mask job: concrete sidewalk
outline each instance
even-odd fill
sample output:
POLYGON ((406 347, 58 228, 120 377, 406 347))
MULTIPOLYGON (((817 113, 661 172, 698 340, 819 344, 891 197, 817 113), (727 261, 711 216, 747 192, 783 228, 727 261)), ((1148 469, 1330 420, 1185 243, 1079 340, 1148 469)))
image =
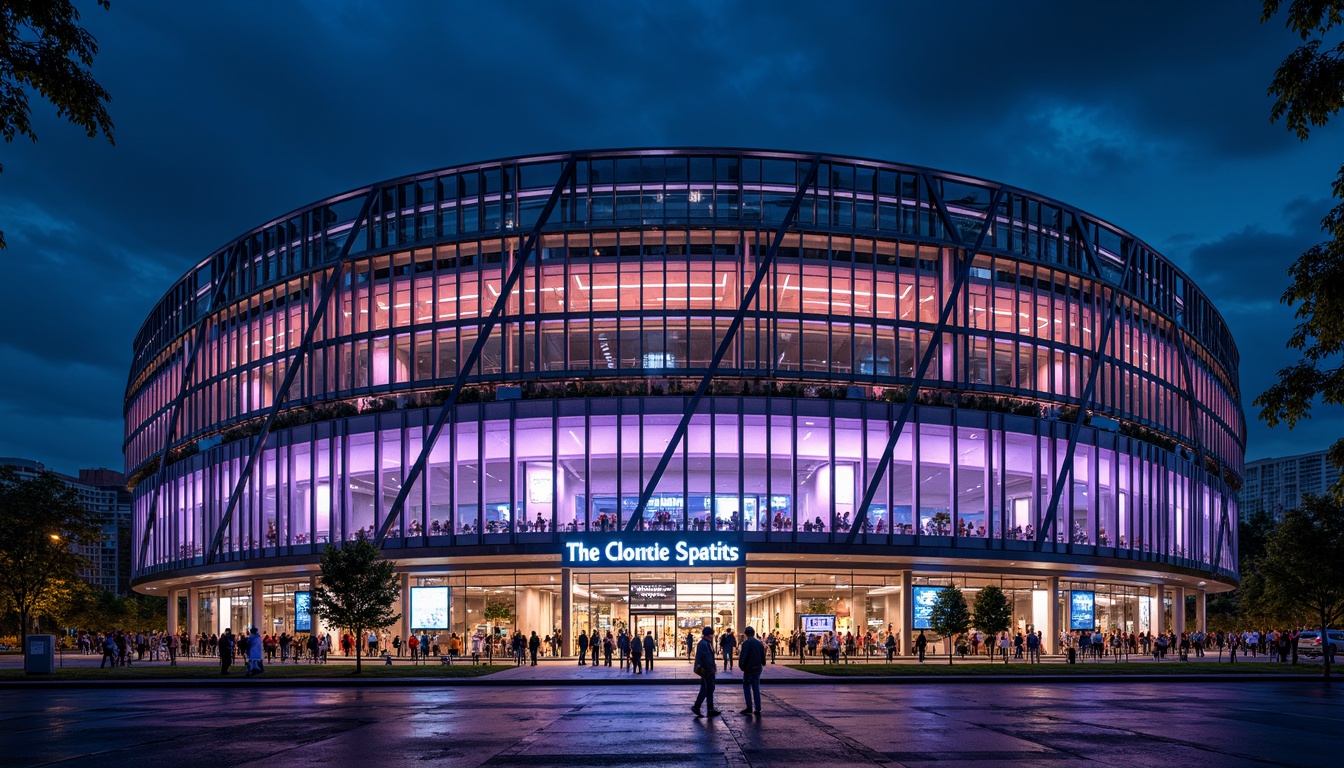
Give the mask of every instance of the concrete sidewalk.
MULTIPOLYGON (((498 672, 480 680, 496 682, 528 681, 572 683, 578 681, 602 684, 621 681, 648 683, 655 680, 666 681, 680 681, 690 684, 699 680, 692 672, 692 664, 683 658, 655 659, 654 668, 638 675, 623 669, 613 660, 613 666, 578 666, 576 660, 558 660, 541 662, 536 666, 525 665, 498 672)), ((762 680, 815 680, 818 676, 779 664, 767 665, 762 674, 762 680)), ((721 684, 730 681, 740 684, 741 672, 735 668, 727 672, 720 668, 717 678, 721 684)))

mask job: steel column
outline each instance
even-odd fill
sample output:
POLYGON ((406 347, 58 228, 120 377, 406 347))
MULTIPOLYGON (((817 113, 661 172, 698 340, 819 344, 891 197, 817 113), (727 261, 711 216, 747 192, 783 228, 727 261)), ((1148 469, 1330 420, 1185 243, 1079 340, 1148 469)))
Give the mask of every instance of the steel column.
POLYGON ((935 200, 958 249, 964 253, 963 260, 958 266, 949 294, 942 307, 937 325, 923 354, 898 417, 891 431, 873 476, 868 483, 846 538, 846 544, 854 544, 865 523, 869 508, 877 493, 901 435, 913 412, 916 398, 926 376, 939 342, 949 323, 959 295, 968 281, 971 267, 995 221, 1003 196, 1003 188, 995 189, 982 227, 972 249, 965 249, 959 230, 952 223, 941 198, 928 183, 928 190, 935 200))
MULTIPOLYGON (((1104 327, 1093 358, 1093 363, 1078 408, 1078 412, 1067 446, 1063 464, 1056 475, 1046 516, 1037 532, 1034 550, 1040 551, 1047 532, 1054 526, 1064 484, 1071 471, 1078 439, 1088 409, 1092 404, 1098 379, 1103 363, 1103 357, 1114 328, 1118 321, 1118 309, 1124 286, 1128 280, 1130 268, 1137 245, 1130 242, 1124 261, 1119 285, 1111 286, 1112 293, 1104 327)), ((1085 248, 1090 251, 1092 246, 1080 226, 1085 248)), ((1106 285, 1100 280, 1098 285, 1106 285)))
POLYGON ((350 233, 335 259, 317 305, 309 319, 299 346, 290 360, 280 386, 273 395, 273 401, 260 432, 256 437, 246 462, 236 481, 205 557, 206 564, 212 564, 216 559, 238 503, 249 481, 256 462, 260 457, 273 426, 288 397, 288 392, 299 370, 305 366, 317 330, 322 324, 327 307, 344 274, 345 261, 360 230, 366 223, 373 202, 380 191, 375 187, 366 196, 358 216, 354 219, 350 233))
POLYGON ((800 205, 807 192, 815 183, 821 157, 814 157, 805 178, 799 183, 790 206, 776 231, 775 236, 767 252, 758 262, 756 273, 713 356, 710 365, 686 407, 677 427, 652 475, 642 490, 637 506, 626 525, 626 532, 636 531, 641 523, 645 509, 656 487, 687 431, 689 423, 734 339, 747 313, 758 295, 760 287, 772 264, 784 237, 794 220, 800 205))
POLYGON ((374 543, 381 548, 393 524, 400 516, 411 489, 425 469, 431 451, 453 412, 456 400, 476 364, 491 333, 499 323, 513 289, 517 285, 540 237, 542 228, 547 224, 561 196, 575 173, 577 157, 570 155, 532 230, 525 241, 500 289, 500 293, 487 319, 479 328, 477 338, 470 352, 460 365, 458 373, 435 421, 424 440, 418 457, 405 476, 395 498, 384 519, 379 525, 374 543))

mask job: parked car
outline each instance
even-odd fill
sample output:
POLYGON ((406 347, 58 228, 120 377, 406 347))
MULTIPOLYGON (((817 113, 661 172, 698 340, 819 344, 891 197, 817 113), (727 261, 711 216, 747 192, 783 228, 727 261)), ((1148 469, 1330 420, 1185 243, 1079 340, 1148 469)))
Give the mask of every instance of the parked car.
MULTIPOLYGON (((1320 630, 1305 630, 1300 633, 1298 640, 1298 656, 1314 659, 1322 657, 1323 645, 1320 630)), ((1340 657, 1340 653, 1344 648, 1344 630, 1327 630, 1330 655, 1332 662, 1340 657)))

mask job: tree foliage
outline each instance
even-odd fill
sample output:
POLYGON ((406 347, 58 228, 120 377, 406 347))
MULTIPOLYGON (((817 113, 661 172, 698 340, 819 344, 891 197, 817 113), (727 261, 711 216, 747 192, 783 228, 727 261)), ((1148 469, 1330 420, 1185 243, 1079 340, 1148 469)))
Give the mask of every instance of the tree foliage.
POLYGON ((1009 630, 1012 620, 1012 608, 1007 596, 1000 587, 992 585, 984 588, 977 593, 973 602, 974 626, 985 634, 990 639, 996 638, 998 634, 1009 630))
POLYGON ((483 620, 493 622, 507 622, 513 620, 513 609, 511 604, 505 601, 489 600, 482 613, 483 620))
MULTIPOLYGON (((1272 610, 1309 620, 1313 624, 1318 622, 1323 631, 1344 619, 1344 506, 1329 496, 1308 496, 1300 509, 1287 511, 1267 542, 1265 554, 1258 564, 1258 572, 1262 579, 1260 600, 1272 610)), ((1328 656, 1325 665, 1325 677, 1331 676, 1328 656)))
POLYGON ((377 547, 366 538, 361 537, 338 548, 330 544, 325 547, 320 566, 320 581, 312 597, 312 607, 315 614, 332 626, 350 629, 356 638, 356 673, 362 672, 362 649, 367 631, 387 628, 402 617, 393 610, 400 598, 400 586, 394 571, 394 563, 383 558, 377 547))
POLYGON ((962 592, 954 586, 949 586, 937 592, 930 614, 930 627, 947 640, 950 666, 952 663, 953 647, 955 638, 967 632, 972 624, 971 615, 962 592))
POLYGON ((82 543, 99 541, 101 537, 94 515, 81 504, 75 490, 53 474, 45 472, 31 479, 22 479, 11 468, 0 468, 0 596, 5 609, 18 615, 21 642, 31 628, 34 617, 52 612, 71 582, 78 581, 79 569, 87 563, 77 549, 82 543))
MULTIPOLYGON (((33 90, 55 106, 58 115, 84 130, 91 139, 102 133, 111 143, 113 126, 105 105, 111 96, 93 77, 89 69, 98 50, 96 39, 79 24, 80 14, 70 0, 0 0, 0 135, 8 143, 21 136, 36 141, 37 137, 32 125, 28 91, 33 90)), ((110 0, 98 0, 98 5, 109 9, 110 0)), ((0 232, 0 250, 6 246, 0 232)))
MULTIPOLYGON (((1287 345, 1301 352, 1300 360, 1278 372, 1279 382, 1255 399, 1262 420, 1272 427, 1282 422, 1290 427, 1309 416, 1316 398, 1327 404, 1344 404, 1344 365, 1339 364, 1344 351, 1344 165, 1332 185, 1332 194, 1340 202, 1322 219, 1321 229, 1329 239, 1306 250, 1289 269, 1291 283, 1280 300, 1296 307, 1297 325, 1287 345)), ((1286 7, 1286 25, 1304 41, 1278 66, 1268 91, 1275 100, 1271 110, 1271 120, 1283 120, 1287 128, 1306 141, 1312 129, 1326 125, 1344 106, 1344 39, 1338 39, 1344 16, 1344 0, 1291 0, 1286 7)), ((1334 465, 1344 469, 1344 436, 1330 447, 1328 456, 1334 465)), ((1284 5, 1283 0, 1264 0, 1262 23, 1275 18, 1284 5)), ((1344 500, 1344 473, 1331 491, 1344 500)))

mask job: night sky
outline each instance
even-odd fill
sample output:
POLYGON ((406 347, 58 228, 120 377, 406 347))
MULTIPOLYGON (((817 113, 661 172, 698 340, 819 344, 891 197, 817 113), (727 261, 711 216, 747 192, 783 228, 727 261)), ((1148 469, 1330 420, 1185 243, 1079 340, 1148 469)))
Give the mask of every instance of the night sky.
MULTIPOLYGON (((88 0, 77 3, 101 47, 93 74, 111 92, 116 146, 87 138, 34 96, 32 103, 39 143, 0 144, 0 221, 11 247, 0 255, 0 455, 34 458, 64 473, 88 466, 121 467, 122 403, 133 337, 152 305, 181 274, 229 239, 295 207, 374 181, 454 164, 536 152, 632 146, 725 146, 830 152, 923 165, 993 179, 1064 200, 1133 232, 1182 266, 1211 297, 1231 326, 1241 352, 1241 382, 1246 406, 1294 356, 1286 347, 1293 311, 1279 303, 1290 261, 1319 239, 1331 181, 1344 157, 1341 125, 1317 131, 1306 144, 1270 120, 1267 86, 1278 63, 1298 41, 1277 22, 1259 24, 1260 2, 811 3, 653 2, 417 3, 116 1, 108 12, 88 0)), ((1249 409, 1249 459, 1323 449, 1344 430, 1344 409, 1332 408, 1294 430, 1268 430, 1249 409)))

